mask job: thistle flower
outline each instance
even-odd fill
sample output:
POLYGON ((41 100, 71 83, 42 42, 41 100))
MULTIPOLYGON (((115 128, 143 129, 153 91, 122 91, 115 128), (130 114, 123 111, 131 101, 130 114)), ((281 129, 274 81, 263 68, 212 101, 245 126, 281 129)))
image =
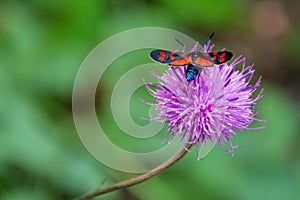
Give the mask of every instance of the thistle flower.
MULTIPOLYGON (((231 152, 234 156, 234 149, 238 146, 233 146, 231 139, 237 132, 245 129, 256 130, 264 127, 254 128, 248 127, 254 120, 263 121, 255 118, 258 112, 254 112, 254 107, 259 99, 263 97, 263 88, 255 98, 252 98, 252 93, 260 86, 261 76, 254 85, 249 84, 252 78, 255 70, 253 68, 254 64, 246 66, 246 58, 240 55, 230 64, 226 63, 217 66, 206 68, 202 68, 199 74, 189 83, 186 79, 185 74, 186 66, 181 66, 176 68, 170 67, 162 76, 152 73, 157 80, 159 84, 145 83, 145 87, 155 99, 155 103, 151 104, 157 112, 157 116, 150 119, 162 122, 168 124, 169 138, 169 143, 177 134, 181 140, 189 144, 195 144, 197 147, 197 158, 199 159, 199 147, 207 144, 208 141, 223 147, 224 151, 231 152), (241 70, 235 69, 238 64, 242 66, 241 70)), ((204 45, 204 52, 211 52, 214 45, 204 45)), ((191 52, 196 50, 198 44, 196 44, 191 52)))

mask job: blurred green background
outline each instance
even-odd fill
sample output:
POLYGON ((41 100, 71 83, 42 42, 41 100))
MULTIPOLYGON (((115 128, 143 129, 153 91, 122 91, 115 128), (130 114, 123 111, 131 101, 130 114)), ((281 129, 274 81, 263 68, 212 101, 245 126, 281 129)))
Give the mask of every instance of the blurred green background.
MULTIPOLYGON (((245 55, 249 64, 255 61, 256 77, 263 75, 264 98, 260 101, 257 108, 260 112, 259 118, 266 119, 265 129, 251 132, 245 131, 233 139, 233 143, 239 146, 234 157, 216 148, 203 160, 197 161, 194 151, 165 173, 153 179, 129 189, 112 193, 99 198, 113 200, 143 200, 162 199, 166 200, 199 199, 219 200, 230 199, 298 199, 300 195, 300 137, 299 133, 300 63, 297 59, 300 51, 300 30, 299 17, 300 1, 249 1, 229 0, 196 1, 138 0, 76 1, 13 0, 0 2, 0 107, 1 111, 0 120, 1 131, 0 138, 0 199, 11 200, 69 199, 97 188, 105 178, 107 185, 136 175, 119 172, 102 165, 89 154, 80 141, 75 128, 72 116, 72 89, 74 80, 81 63, 88 53, 99 43, 112 35, 132 28, 151 26, 170 28, 181 32, 200 40, 207 37, 213 30, 217 33, 213 41, 220 48, 224 46, 236 53, 245 55)), ((144 142, 142 148, 138 141, 125 138, 114 122, 109 105, 112 89, 119 77, 134 66, 149 62, 148 51, 143 50, 124 56, 109 69, 105 73, 99 84, 97 95, 97 112, 112 140, 118 145, 128 150, 148 151, 159 148, 166 133, 165 130, 148 143, 144 142)), ((148 107, 140 103, 136 98, 140 96, 152 100, 142 87, 132 97, 131 108, 133 119, 139 124, 147 124, 138 118, 146 115, 148 107)))

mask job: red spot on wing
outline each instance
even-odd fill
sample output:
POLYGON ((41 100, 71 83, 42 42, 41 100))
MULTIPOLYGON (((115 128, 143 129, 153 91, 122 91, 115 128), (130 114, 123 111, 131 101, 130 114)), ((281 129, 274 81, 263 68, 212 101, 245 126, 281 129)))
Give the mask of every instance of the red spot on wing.
POLYGON ((196 63, 194 64, 204 67, 208 67, 213 66, 213 63, 211 61, 204 59, 200 57, 198 57, 194 62, 196 63))
POLYGON ((225 60, 224 56, 223 58, 222 56, 219 60, 220 63, 223 63, 225 60))
POLYGON ((224 51, 222 54, 221 52, 220 58, 224 58, 226 55, 226 53, 224 51))
POLYGON ((163 56, 159 56, 158 60, 162 62, 166 61, 165 60, 165 57, 163 56))
POLYGON ((170 57, 171 60, 174 60, 175 58, 176 57, 171 54, 170 57))
POLYGON ((219 53, 217 52, 212 52, 213 55, 217 55, 219 53))
POLYGON ((167 54, 163 51, 160 51, 160 56, 164 56, 163 57, 167 54))
POLYGON ((214 56, 210 58, 213 60, 216 60, 216 56, 214 56))

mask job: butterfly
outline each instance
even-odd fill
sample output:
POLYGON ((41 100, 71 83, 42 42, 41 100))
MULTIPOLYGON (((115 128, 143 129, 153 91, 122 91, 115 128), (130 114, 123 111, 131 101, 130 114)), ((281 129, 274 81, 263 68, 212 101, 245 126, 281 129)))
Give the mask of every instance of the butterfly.
MULTIPOLYGON (((150 51, 150 56, 153 60, 162 64, 167 64, 171 66, 182 66, 187 65, 186 72, 186 78, 188 82, 192 81, 199 72, 199 69, 203 67, 210 67, 228 62, 233 56, 232 52, 226 51, 212 52, 204 53, 199 51, 195 51, 190 53, 183 53, 158 49, 151 52, 150 51)), ((214 31, 209 37, 203 44, 202 47, 210 41, 214 34, 214 31)), ((177 41, 184 46, 178 39, 177 41)))

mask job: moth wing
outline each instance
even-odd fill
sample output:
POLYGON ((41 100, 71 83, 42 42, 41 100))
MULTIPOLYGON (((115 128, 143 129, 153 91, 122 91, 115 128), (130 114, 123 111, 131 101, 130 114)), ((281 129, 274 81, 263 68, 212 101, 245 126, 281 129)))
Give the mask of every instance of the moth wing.
POLYGON ((168 64, 174 66, 180 66, 189 64, 189 61, 188 54, 181 53, 168 51, 164 50, 155 50, 150 53, 150 57, 155 61, 164 64, 168 64))
POLYGON ((222 64, 228 62, 233 56, 233 54, 231 52, 227 51, 222 51, 218 52, 211 52, 207 54, 211 57, 211 59, 214 63, 215 64, 222 64))
POLYGON ((163 64, 167 64, 169 63, 169 59, 167 58, 169 58, 171 53, 170 51, 162 50, 155 50, 151 52, 150 53, 150 57, 155 61, 163 64))

